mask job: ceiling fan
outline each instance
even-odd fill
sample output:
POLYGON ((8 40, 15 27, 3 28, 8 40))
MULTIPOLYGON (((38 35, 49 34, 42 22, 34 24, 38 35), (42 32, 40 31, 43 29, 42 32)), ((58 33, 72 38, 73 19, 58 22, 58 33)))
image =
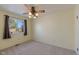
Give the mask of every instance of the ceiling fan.
POLYGON ((24 4, 28 11, 29 12, 24 14, 28 14, 29 18, 37 18, 38 17, 40 13, 45 13, 45 10, 39 10, 39 8, 35 6, 31 5, 24 4))

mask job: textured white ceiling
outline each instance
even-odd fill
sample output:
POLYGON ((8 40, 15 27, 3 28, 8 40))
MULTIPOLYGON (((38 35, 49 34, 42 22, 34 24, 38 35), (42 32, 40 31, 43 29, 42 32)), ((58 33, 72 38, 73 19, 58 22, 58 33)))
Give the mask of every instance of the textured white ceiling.
POLYGON ((14 13, 21 14, 25 12, 26 12, 26 10, 23 4, 0 4, 0 10, 2 10, 9 11, 14 13))
MULTIPOLYGON (((66 10, 74 7, 76 5, 71 5, 63 4, 65 5, 61 4, 40 4, 42 5, 38 4, 37 5, 33 5, 37 7, 38 10, 38 8, 41 9, 45 9, 47 13, 48 12, 52 12, 58 10, 66 10)), ((28 12, 24 5, 22 4, 0 4, 0 10, 10 11, 11 12, 22 15, 23 13, 27 13, 28 12)))

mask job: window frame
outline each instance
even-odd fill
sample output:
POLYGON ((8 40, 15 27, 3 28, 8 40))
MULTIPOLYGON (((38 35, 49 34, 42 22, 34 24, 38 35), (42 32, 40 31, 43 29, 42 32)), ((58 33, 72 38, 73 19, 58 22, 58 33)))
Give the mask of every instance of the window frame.
MULTIPOLYGON (((19 32, 19 30, 17 33, 17 31, 13 33, 10 32, 11 37, 12 36, 23 35, 24 35, 25 28, 24 21, 24 20, 19 18, 13 17, 9 17, 9 21, 12 20, 22 20, 23 22, 23 32, 19 32)), ((10 23, 9 25, 9 31, 10 29, 10 23)))

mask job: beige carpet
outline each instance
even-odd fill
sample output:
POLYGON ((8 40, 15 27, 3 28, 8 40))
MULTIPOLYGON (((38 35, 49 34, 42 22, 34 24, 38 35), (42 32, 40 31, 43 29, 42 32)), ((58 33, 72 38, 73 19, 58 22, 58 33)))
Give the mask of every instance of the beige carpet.
POLYGON ((72 50, 68 50, 63 48, 58 47, 49 45, 42 43, 34 41, 31 41, 31 42, 20 44, 22 45, 11 47, 1 52, 1 54, 8 55, 74 55, 75 54, 72 50))

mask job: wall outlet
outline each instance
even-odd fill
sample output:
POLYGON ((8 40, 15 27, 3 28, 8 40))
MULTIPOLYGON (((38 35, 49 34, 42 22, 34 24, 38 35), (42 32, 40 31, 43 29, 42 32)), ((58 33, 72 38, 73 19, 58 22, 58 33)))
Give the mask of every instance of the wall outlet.
POLYGON ((79 48, 77 48, 77 51, 79 51, 79 48))
POLYGON ((19 46, 21 44, 17 44, 14 46, 19 46))
POLYGON ((78 19, 78 16, 75 17, 78 19))

